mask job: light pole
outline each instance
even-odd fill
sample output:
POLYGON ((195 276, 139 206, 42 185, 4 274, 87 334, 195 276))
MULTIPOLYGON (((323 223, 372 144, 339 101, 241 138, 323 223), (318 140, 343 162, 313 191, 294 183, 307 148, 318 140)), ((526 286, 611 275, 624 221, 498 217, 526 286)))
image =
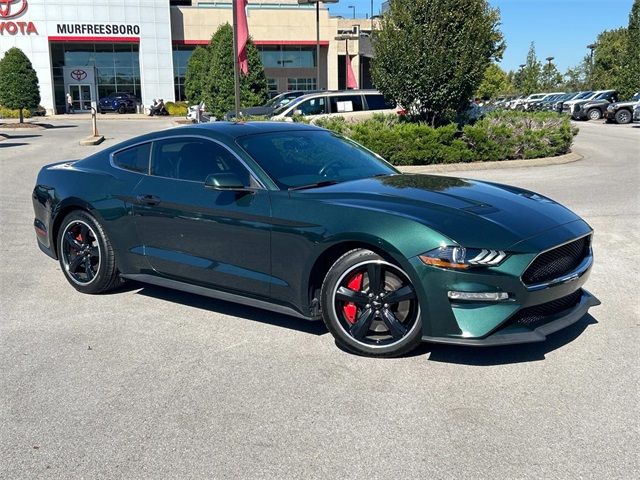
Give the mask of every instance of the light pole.
POLYGON ((593 53, 595 49, 598 45, 594 43, 587 45, 587 47, 590 51, 590 56, 589 77, 589 81, 590 87, 593 91, 594 86, 593 85, 593 53))
POLYGON ((320 26, 320 22, 319 5, 321 1, 324 3, 338 3, 338 0, 298 0, 298 4, 311 4, 315 3, 316 7, 316 89, 320 91, 320 26))
POLYGON ((355 7, 354 5, 350 5, 347 7, 353 10, 353 19, 357 18, 356 17, 355 11, 355 7))
POLYGON ((551 57, 547 57, 546 60, 548 61, 548 65, 551 66, 551 64, 554 59, 554 57, 550 56, 551 57))

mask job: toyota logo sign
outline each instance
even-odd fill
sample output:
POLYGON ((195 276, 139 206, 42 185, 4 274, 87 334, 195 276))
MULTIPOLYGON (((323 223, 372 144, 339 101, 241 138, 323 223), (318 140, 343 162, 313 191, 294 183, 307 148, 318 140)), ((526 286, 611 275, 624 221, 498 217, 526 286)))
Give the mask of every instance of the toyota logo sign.
POLYGON ((80 69, 76 69, 72 71, 71 71, 70 75, 74 80, 79 81, 84 80, 88 75, 86 71, 80 69))
POLYGON ((26 11, 28 5, 26 0, 0 0, 0 17, 5 19, 17 17, 26 11))

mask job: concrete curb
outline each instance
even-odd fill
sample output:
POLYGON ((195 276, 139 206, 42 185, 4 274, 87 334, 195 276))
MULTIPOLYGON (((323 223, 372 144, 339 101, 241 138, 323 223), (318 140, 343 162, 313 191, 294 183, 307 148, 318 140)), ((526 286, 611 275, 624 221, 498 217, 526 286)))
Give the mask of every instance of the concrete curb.
POLYGON ((480 162, 459 163, 411 166, 398 166, 399 170, 405 173, 436 173, 466 171, 495 169, 536 167, 543 166, 564 164, 574 162, 582 159, 583 157, 576 153, 572 152, 567 154, 554 157, 549 157, 533 159, 480 162))
POLYGON ((86 137, 79 142, 80 145, 87 146, 97 145, 101 143, 106 139, 103 135, 98 135, 96 136, 90 136, 86 137))

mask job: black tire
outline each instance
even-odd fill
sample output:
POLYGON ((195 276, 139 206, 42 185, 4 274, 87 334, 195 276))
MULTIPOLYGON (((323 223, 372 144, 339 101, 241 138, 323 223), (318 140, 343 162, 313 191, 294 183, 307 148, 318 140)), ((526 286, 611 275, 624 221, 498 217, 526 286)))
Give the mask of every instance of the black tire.
POLYGON ((58 257, 61 268, 66 278, 72 286, 82 293, 93 294, 104 293, 117 287, 123 283, 116 266, 115 254, 112 246, 103 228, 97 220, 86 211, 77 210, 68 214, 62 221, 57 237, 58 257))
POLYGON ((127 109, 125 105, 123 104, 121 104, 118 108, 118 110, 117 110, 119 114, 123 114, 127 113, 127 109))
POLYGON ((421 341, 422 331, 420 311, 417 295, 410 279, 402 269, 373 252, 365 249, 355 249, 346 253, 338 259, 328 271, 321 288, 321 303, 323 320, 339 346, 354 353, 375 357, 394 357, 402 355, 414 349, 421 341))
POLYGON ((602 113, 599 109, 595 108, 591 108, 587 113, 587 118, 590 120, 600 120, 602 117, 602 113))
POLYGON ((615 119, 618 124, 627 124, 631 122, 632 120, 632 113, 625 109, 619 109, 616 113, 615 115, 615 119))

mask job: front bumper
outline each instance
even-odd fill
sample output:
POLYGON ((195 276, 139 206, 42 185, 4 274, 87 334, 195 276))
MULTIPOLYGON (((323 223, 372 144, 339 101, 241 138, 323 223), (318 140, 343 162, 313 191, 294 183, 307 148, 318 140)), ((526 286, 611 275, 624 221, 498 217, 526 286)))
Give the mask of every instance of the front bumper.
POLYGON ((555 315, 548 317, 545 323, 536 328, 532 329, 516 325, 512 325, 484 338, 447 338, 423 336, 422 340, 427 342, 449 344, 484 347, 489 346, 497 346, 539 342, 545 341, 547 336, 571 325, 578 321, 587 314, 589 307, 600 305, 600 301, 587 291, 582 289, 582 295, 578 304, 572 308, 555 315))
POLYGON ((569 325, 583 316, 590 307, 599 303, 592 295, 582 289, 588 278, 592 267, 593 259, 590 245, 585 257, 574 269, 546 282, 526 285, 521 277, 537 256, 591 234, 591 230, 585 222, 577 221, 548 231, 513 246, 510 256, 499 266, 456 271, 425 265, 417 257, 411 260, 413 272, 418 278, 413 280, 420 299, 423 341, 483 346, 542 341, 546 335, 569 325), (490 301, 469 301, 449 299, 448 291, 467 292, 508 292, 509 299, 490 301), (529 320, 535 311, 536 321, 529 320))

